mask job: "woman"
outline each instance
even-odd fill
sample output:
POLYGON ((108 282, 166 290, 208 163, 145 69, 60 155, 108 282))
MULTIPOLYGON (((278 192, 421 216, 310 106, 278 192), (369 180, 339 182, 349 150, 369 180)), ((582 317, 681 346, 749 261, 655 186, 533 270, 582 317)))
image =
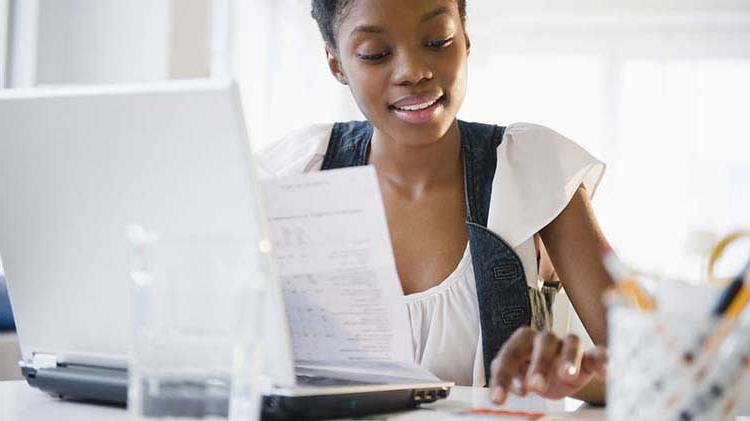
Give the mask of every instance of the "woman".
POLYGON ((605 357, 602 347, 583 352, 578 338, 572 334, 561 340, 551 332, 551 301, 556 288, 539 284, 555 271, 594 343, 605 344, 605 319, 601 296, 610 283, 598 256, 608 245, 597 224, 589 200, 603 172, 603 165, 579 147, 550 129, 526 123, 503 127, 459 121, 456 117, 466 93, 470 41, 465 29, 466 0, 312 0, 313 14, 323 35, 327 59, 332 75, 349 89, 367 121, 315 126, 293 133, 260 155, 260 168, 269 176, 369 164, 377 168, 399 275, 411 319, 415 360, 444 380, 475 386, 489 385, 492 399, 501 404, 510 392, 522 394, 532 391, 551 398, 573 395, 591 401, 603 401, 602 384, 592 378, 594 373, 602 373, 605 357))

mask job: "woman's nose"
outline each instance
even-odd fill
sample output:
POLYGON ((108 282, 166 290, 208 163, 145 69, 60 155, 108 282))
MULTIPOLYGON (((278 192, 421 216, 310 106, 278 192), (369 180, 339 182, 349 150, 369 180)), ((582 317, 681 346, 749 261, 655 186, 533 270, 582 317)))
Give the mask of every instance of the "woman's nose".
POLYGON ((397 60, 393 78, 395 84, 409 86, 416 85, 426 80, 431 80, 433 76, 432 70, 426 61, 419 54, 411 52, 404 52, 399 54, 397 60))

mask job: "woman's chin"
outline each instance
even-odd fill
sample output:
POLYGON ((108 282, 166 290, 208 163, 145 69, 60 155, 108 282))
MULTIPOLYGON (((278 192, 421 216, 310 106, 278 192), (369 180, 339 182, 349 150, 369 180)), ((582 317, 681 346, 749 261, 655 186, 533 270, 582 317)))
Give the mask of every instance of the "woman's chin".
POLYGON ((431 145, 443 139, 455 121, 455 117, 448 118, 444 118, 436 119, 420 124, 406 123, 398 119, 391 119, 391 123, 389 128, 386 132, 398 143, 405 145, 414 147, 431 145))

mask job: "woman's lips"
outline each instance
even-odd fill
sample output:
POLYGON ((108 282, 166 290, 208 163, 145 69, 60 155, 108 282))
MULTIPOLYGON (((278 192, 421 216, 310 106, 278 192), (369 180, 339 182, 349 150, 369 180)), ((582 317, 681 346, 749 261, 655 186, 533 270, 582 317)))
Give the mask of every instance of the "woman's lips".
POLYGON ((443 108, 444 96, 425 98, 419 102, 411 100, 409 101, 400 101, 390 107, 391 111, 393 111, 397 118, 407 123, 414 124, 420 124, 428 122, 434 118, 443 108))

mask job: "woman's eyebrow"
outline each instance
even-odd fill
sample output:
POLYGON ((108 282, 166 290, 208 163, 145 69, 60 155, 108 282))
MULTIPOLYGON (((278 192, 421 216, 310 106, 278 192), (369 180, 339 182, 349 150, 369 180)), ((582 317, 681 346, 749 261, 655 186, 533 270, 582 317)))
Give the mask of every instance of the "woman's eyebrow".
POLYGON ((370 33, 380 34, 385 32, 384 28, 376 26, 368 25, 361 25, 356 27, 355 27, 350 34, 350 37, 359 32, 370 33))
MULTIPOLYGON (((350 37, 359 32, 381 34, 385 32, 384 28, 378 26, 370 25, 359 25, 354 28, 350 33, 350 37)), ((420 23, 426 22, 436 17, 441 15, 450 13, 450 9, 447 7, 441 7, 427 13, 420 18, 420 23)))
POLYGON ((450 9, 447 7, 441 7, 425 14, 420 20, 420 24, 428 21, 436 17, 441 15, 450 13, 450 9))

